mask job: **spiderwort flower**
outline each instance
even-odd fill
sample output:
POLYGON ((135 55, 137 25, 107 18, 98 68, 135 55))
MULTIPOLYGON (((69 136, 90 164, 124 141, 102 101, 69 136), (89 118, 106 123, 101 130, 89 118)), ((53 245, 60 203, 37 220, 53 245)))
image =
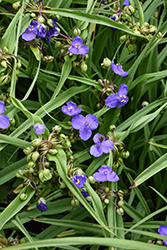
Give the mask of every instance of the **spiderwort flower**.
POLYGON ((71 45, 68 50, 70 53, 75 54, 86 55, 89 49, 89 47, 85 45, 81 45, 83 44, 82 38, 81 37, 77 35, 72 42, 71 45))
POLYGON ((71 102, 67 102, 66 105, 65 104, 62 108, 62 112, 66 114, 71 116, 75 115, 79 115, 77 114, 81 113, 81 109, 79 106, 78 109, 76 103, 74 103, 70 101, 71 102))
POLYGON ((87 177, 84 175, 74 175, 71 180, 76 186, 76 187, 81 188, 83 188, 84 184, 86 181, 87 177))
POLYGON ((104 153, 108 153, 113 149, 114 145, 114 143, 113 142, 109 140, 105 140, 105 136, 101 134, 97 133, 93 138, 94 143, 96 143, 96 145, 91 146, 90 150, 90 154, 96 157, 98 157, 102 155, 104 153))
POLYGON ((57 36, 59 33, 56 25, 53 23, 54 27, 50 27, 50 28, 47 34, 47 43, 49 43, 51 38, 54 36, 57 36))
POLYGON ((44 198, 40 198, 37 204, 37 208, 42 212, 45 212, 47 209, 47 205, 45 204, 46 202, 44 198))
POLYGON ((111 108, 116 108, 114 107, 120 108, 125 105, 128 101, 129 99, 127 95, 126 97, 127 91, 128 93, 128 88, 126 84, 122 84, 119 89, 118 91, 118 95, 116 94, 112 94, 108 96, 105 102, 106 106, 110 107, 111 108))
MULTIPOLYGON (((163 236, 167 236, 167 225, 161 225, 160 227, 159 225, 158 232, 159 234, 163 236)), ((164 243, 167 247, 167 240, 163 240, 164 243)))
POLYGON ((112 168, 107 165, 102 165, 102 167, 98 169, 98 172, 95 172, 93 175, 94 179, 97 181, 103 182, 106 181, 115 182, 119 180, 119 178, 116 173, 112 170, 112 168))
MULTIPOLYGON (((112 19, 112 20, 117 22, 118 24, 118 21, 116 21, 117 17, 116 14, 115 16, 111 16, 108 18, 112 19)), ((117 28, 110 27, 112 28, 110 29, 117 30, 117 28)))
POLYGON ((124 5, 129 6, 130 5, 129 0, 125 0, 123 4, 124 5))
POLYGON ((0 101, 0 124, 0 129, 7 129, 5 128, 9 127, 10 123, 8 116, 4 115, 1 115, 3 112, 4 114, 5 109, 5 105, 4 101, 0 101))
POLYGON ((35 133, 37 135, 41 135, 46 129, 46 128, 45 124, 37 123, 34 125, 35 133))
POLYGON ((86 141, 87 140, 91 137, 92 133, 92 130, 96 129, 98 126, 98 118, 95 116, 91 114, 88 114, 85 118, 84 116, 80 114, 81 115, 77 115, 72 118, 72 124, 73 128, 79 130, 79 136, 80 136, 82 140, 86 141))
POLYGON ((30 41, 34 39, 38 33, 38 22, 35 20, 33 20, 28 27, 22 34, 22 39, 24 39, 26 41, 30 41))
POLYGON ((111 64, 111 68, 114 72, 115 73, 123 77, 127 76, 129 73, 128 71, 126 72, 123 70, 121 65, 119 64, 114 64, 114 61, 112 61, 111 64))

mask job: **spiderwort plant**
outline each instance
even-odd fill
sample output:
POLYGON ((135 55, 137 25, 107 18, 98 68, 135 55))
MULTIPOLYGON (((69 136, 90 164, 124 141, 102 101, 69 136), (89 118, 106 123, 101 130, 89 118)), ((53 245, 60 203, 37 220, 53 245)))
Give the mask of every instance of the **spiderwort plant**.
POLYGON ((90 154, 96 157, 98 157, 102 155, 104 153, 109 153, 114 147, 114 143, 110 140, 105 140, 105 136, 101 134, 97 133, 93 138, 94 143, 96 143, 95 145, 91 146, 90 150, 90 154))
POLYGON ((95 116, 91 114, 89 114, 85 117, 82 115, 81 114, 74 116, 72 119, 72 124, 73 128, 79 130, 79 135, 81 139, 85 141, 89 139, 90 138, 92 134, 92 130, 96 129, 98 126, 98 118, 95 116))
POLYGON ((119 89, 118 91, 118 95, 116 94, 112 94, 108 96, 105 102, 106 106, 108 106, 110 108, 116 108, 114 107, 120 108, 126 104, 129 100, 128 96, 126 96, 128 92, 128 88, 126 84, 122 84, 119 89))
POLYGON ((5 128, 9 127, 10 123, 10 121, 8 117, 9 116, 3 115, 1 115, 2 114, 5 112, 5 105, 4 101, 0 101, 0 123, 0 129, 7 129, 5 128))
POLYGON ((71 45, 68 50, 71 54, 73 54, 86 55, 89 49, 89 47, 85 45, 83 45, 83 41, 81 37, 77 35, 72 42, 71 45))
POLYGON ((81 113, 81 109, 79 106, 77 109, 77 104, 72 102, 72 101, 68 102, 67 101, 66 106, 65 104, 62 108, 62 112, 66 114, 67 115, 73 116, 74 115, 79 115, 77 114, 81 113))

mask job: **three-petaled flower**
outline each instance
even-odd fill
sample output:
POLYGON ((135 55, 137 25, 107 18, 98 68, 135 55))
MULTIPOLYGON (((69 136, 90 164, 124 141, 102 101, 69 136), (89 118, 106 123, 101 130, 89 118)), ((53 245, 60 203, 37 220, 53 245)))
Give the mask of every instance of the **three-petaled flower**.
POLYGON ((106 181, 115 182, 119 180, 119 178, 116 173, 112 170, 112 168, 107 165, 102 165, 102 167, 98 169, 98 172, 95 172, 93 175, 94 179, 97 181, 103 182, 106 181))
POLYGON ((123 4, 124 5, 129 6, 130 5, 129 0, 125 0, 123 4))
POLYGON ((77 114, 81 113, 81 109, 79 106, 78 109, 76 103, 74 103, 70 101, 71 102, 67 102, 66 105, 65 104, 62 108, 62 112, 66 114, 71 116, 75 115, 79 115, 77 114))
POLYGON ((34 125, 35 134, 37 135, 41 135, 46 129, 46 128, 45 124, 37 123, 34 125))
POLYGON ((97 133, 93 138, 94 143, 96 143, 96 145, 91 146, 90 150, 90 154, 96 157, 98 157, 102 155, 104 153, 108 153, 113 149, 114 145, 114 143, 110 140, 105 140, 105 136, 101 134, 97 133))
POLYGON ((35 38, 37 34, 39 38, 44 37, 46 37, 46 29, 35 20, 33 20, 27 28, 22 34, 22 39, 24 39, 26 41, 33 41, 31 40, 35 39, 35 38))
POLYGON ((126 72, 123 70, 121 65, 119 64, 114 64, 114 61, 112 61, 111 64, 111 68, 114 72, 115 73, 123 77, 127 76, 129 73, 128 71, 126 72))
POLYGON ((9 127, 10 123, 10 121, 8 117, 9 116, 3 115, 1 115, 3 112, 4 114, 5 109, 5 105, 4 101, 0 101, 0 124, 0 129, 7 129, 5 128, 9 127))
POLYGON ((105 102, 106 106, 108 106, 110 108, 116 108, 114 107, 120 108, 125 105, 128 101, 129 99, 127 95, 126 97, 127 91, 128 93, 128 88, 126 84, 122 84, 119 89, 118 91, 118 95, 116 94, 112 94, 108 96, 105 102))
MULTIPOLYGON (((163 236, 167 236, 167 225, 161 225, 160 227, 159 225, 158 232, 159 234, 163 236)), ((167 240, 163 240, 164 243, 167 247, 167 240)))
POLYGON ((44 198, 40 198, 37 204, 37 208, 42 212, 46 211, 47 209, 47 205, 44 203, 46 203, 44 198))
POLYGON ((86 183, 87 177, 84 175, 77 175, 77 174, 73 176, 71 180, 76 186, 76 187, 81 188, 85 187, 84 186, 85 181, 86 183))
POLYGON ((85 45, 83 45, 83 41, 81 37, 77 35, 72 42, 71 45, 68 50, 70 53, 75 54, 86 55, 89 49, 89 47, 85 45))
POLYGON ((79 135, 81 139, 85 141, 89 139, 90 138, 92 134, 92 130, 96 129, 98 126, 98 118, 95 116, 91 114, 88 114, 85 118, 84 116, 80 114, 81 115, 77 115, 72 118, 72 124, 73 128, 79 130, 79 135))

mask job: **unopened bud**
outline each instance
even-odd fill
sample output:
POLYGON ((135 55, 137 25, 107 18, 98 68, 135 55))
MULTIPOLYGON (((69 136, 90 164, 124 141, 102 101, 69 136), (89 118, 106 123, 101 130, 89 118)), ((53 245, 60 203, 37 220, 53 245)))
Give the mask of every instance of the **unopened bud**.
POLYGON ((16 177, 20 177, 24 175, 23 171, 22 170, 18 170, 16 173, 16 177))
POLYGON ((120 43, 124 42, 126 40, 127 36, 128 35, 124 35, 120 37, 120 43))
POLYGON ((14 3, 12 4, 14 5, 12 5, 15 10, 18 10, 21 6, 21 2, 19 1, 14 3))
POLYGON ((36 16, 36 14, 34 13, 32 13, 30 14, 32 18, 35 18, 36 16))
POLYGON ((55 133, 60 133, 61 129, 61 127, 57 125, 53 127, 52 130, 53 131, 57 132, 55 133))
POLYGON ((36 165, 36 163, 32 161, 28 161, 30 162, 27 164, 27 169, 34 168, 36 165))
POLYGON ((161 240, 157 240, 156 243, 158 245, 163 245, 163 241, 161 240))
POLYGON ((110 190, 107 186, 104 191, 106 192, 106 193, 110 191, 110 190))
POLYGON ((22 65, 19 61, 16 65, 16 68, 19 69, 20 69, 22 65))
POLYGON ((61 182, 59 188, 62 189, 66 188, 66 184, 63 182, 61 182))
POLYGON ((118 201, 118 206, 121 207, 124 205, 124 202, 121 200, 118 201))
POLYGON ((49 169, 44 169, 45 170, 41 170, 39 173, 39 179, 43 182, 50 180, 52 178, 52 174, 49 169))
POLYGON ((29 155, 34 149, 35 148, 31 146, 29 147, 28 147, 23 150, 24 154, 29 155))
POLYGON ((54 59, 54 57, 52 56, 45 56, 41 59, 46 63, 49 63, 53 61, 54 59))
POLYGON ((40 153, 39 155, 38 151, 36 151, 32 153, 31 157, 33 162, 36 162, 39 157, 40 153))
POLYGON ((11 118, 10 120, 10 124, 14 127, 16 124, 16 122, 14 118, 11 118))
POLYGON ((110 67, 111 63, 111 60, 106 57, 106 58, 103 59, 103 67, 106 68, 110 67))
POLYGON ((116 211, 118 215, 119 215, 123 216, 124 214, 124 210, 122 208, 118 208, 116 211))
POLYGON ((96 181, 93 176, 89 176, 88 179, 91 184, 94 184, 96 181))
POLYGON ((2 62, 1 60, 1 65, 3 68, 7 68, 7 64, 5 60, 3 60, 2 62))
POLYGON ((39 16, 38 19, 39 23, 42 24, 45 22, 45 18, 42 17, 44 16, 39 16))
POLYGON ((60 41, 56 41, 55 46, 54 44, 55 49, 59 49, 62 45, 60 41))
POLYGON ((52 155, 56 155, 57 154, 57 150, 55 149, 51 149, 47 152, 52 155))
POLYGON ((40 145, 41 141, 41 139, 35 139, 32 141, 32 145, 35 147, 38 147, 40 145))
POLYGON ((130 156, 130 152, 128 151, 124 152, 123 153, 122 151, 121 156, 126 159, 130 156))
POLYGON ((8 53, 8 48, 5 46, 3 49, 4 53, 8 53))
POLYGON ((79 201, 76 199, 72 199, 71 204, 72 206, 77 207, 79 205, 79 201))
POLYGON ((47 22, 50 27, 54 27, 53 24, 53 23, 52 19, 48 19, 47 22))
POLYGON ((82 62, 80 66, 82 71, 82 72, 86 72, 88 67, 87 66, 85 63, 86 62, 82 62))
POLYGON ((109 200, 106 198, 104 201, 104 203, 108 205, 109 204, 109 200))
POLYGON ((27 199, 27 195, 24 193, 22 194, 21 194, 19 198, 21 198, 19 199, 23 201, 27 199))
POLYGON ((73 33, 76 37, 78 34, 78 37, 81 33, 80 29, 76 28, 75 28, 73 32, 73 33))

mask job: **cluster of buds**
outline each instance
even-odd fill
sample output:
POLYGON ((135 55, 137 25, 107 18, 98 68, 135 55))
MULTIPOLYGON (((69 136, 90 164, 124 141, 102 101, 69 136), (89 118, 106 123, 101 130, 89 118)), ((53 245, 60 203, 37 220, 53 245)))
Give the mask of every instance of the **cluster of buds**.
POLYGON ((108 132, 107 137, 114 142, 113 155, 113 168, 120 168, 118 167, 122 164, 123 160, 123 159, 127 159, 130 155, 129 151, 127 151, 125 144, 123 142, 119 140, 117 140, 115 125, 111 125, 110 128, 111 131, 108 132))
POLYGON ((20 75, 19 74, 19 70, 21 66, 21 65, 20 61, 13 55, 14 54, 8 53, 8 49, 5 46, 4 49, 0 49, 0 86, 5 85, 3 84, 8 84, 10 82, 12 73, 13 71, 14 59, 15 57, 17 61, 16 66, 16 76, 20 75))

